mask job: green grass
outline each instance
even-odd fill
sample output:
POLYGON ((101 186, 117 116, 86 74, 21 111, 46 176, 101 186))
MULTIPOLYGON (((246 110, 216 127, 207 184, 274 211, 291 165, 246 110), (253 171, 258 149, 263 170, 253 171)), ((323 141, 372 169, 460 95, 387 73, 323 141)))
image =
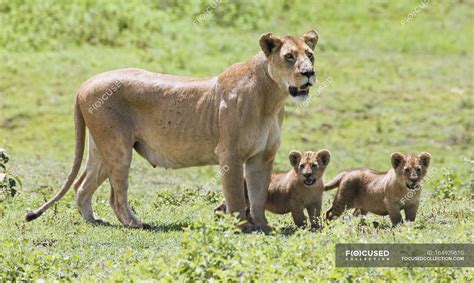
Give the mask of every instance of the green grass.
MULTIPOLYGON (((10 152, 10 170, 21 178, 23 185, 16 197, 0 202, 0 280, 37 278, 94 280, 155 279, 245 279, 290 280, 399 281, 473 281, 472 268, 334 268, 335 243, 473 243, 473 127, 473 4, 469 1, 433 1, 404 27, 400 23, 420 2, 414 1, 328 1, 298 1, 293 5, 283 1, 250 3, 225 1, 197 27, 191 22, 208 4, 203 1, 187 5, 180 1, 104 2, 83 1, 61 5, 53 1, 27 1, 22 5, 1 3, 0 10, 7 24, 0 37, 0 145, 10 152), (84 223, 75 206, 72 191, 36 222, 23 223, 24 212, 40 205, 58 189, 70 168, 74 144, 72 113, 75 93, 83 81, 102 71, 125 67, 138 67, 158 72, 198 76, 217 75, 229 65, 249 58, 259 50, 257 39, 260 33, 271 31, 282 34, 300 34, 315 26, 322 35, 316 51, 316 67, 320 83, 331 77, 333 82, 319 95, 313 87, 310 106, 302 109, 289 98, 283 129, 283 140, 275 162, 275 170, 289 170, 287 154, 291 149, 306 150, 329 149, 333 155, 325 177, 328 181, 344 168, 369 167, 380 170, 389 169, 390 152, 430 152, 433 158, 430 170, 437 172, 426 184, 417 221, 391 230, 388 219, 371 215, 368 220, 382 222, 381 228, 357 225, 357 219, 333 222, 320 232, 301 231, 286 233, 292 225, 291 217, 267 214, 276 232, 271 236, 234 234, 231 222, 216 223, 211 212, 221 198, 220 182, 213 184, 211 193, 199 194, 199 188, 210 183, 217 172, 215 166, 175 170, 153 169, 137 155, 131 169, 129 199, 139 218, 153 225, 153 231, 130 230, 120 226, 108 204, 109 184, 102 185, 93 201, 95 213, 114 225, 109 227, 92 226, 84 223), (40 19, 56 19, 57 23, 43 24, 34 21, 40 19), (261 12, 269 10, 268 21, 261 12)), ((326 193, 323 211, 329 208, 334 193, 326 193)))

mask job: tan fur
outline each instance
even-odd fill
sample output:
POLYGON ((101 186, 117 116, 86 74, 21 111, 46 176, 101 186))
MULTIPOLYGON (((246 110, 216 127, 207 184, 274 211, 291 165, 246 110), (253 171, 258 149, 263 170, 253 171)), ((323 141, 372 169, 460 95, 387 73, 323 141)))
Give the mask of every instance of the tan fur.
POLYGON ((96 222, 91 206, 91 197, 100 184, 108 178, 112 187, 110 203, 117 217, 124 225, 132 227, 144 227, 128 206, 128 177, 133 148, 154 166, 173 168, 218 164, 229 169, 222 177, 223 189, 229 212, 239 212, 241 220, 245 220, 244 174, 249 188, 250 207, 254 228, 265 230, 269 229, 264 213, 265 199, 274 157, 280 145, 285 100, 289 95, 306 96, 308 87, 315 81, 312 53, 318 39, 317 31, 311 30, 302 37, 278 36, 271 33, 263 34, 259 41, 262 51, 247 61, 230 66, 217 77, 203 78, 183 77, 154 73, 139 69, 122 69, 99 74, 84 83, 77 94, 76 103, 76 151, 73 168, 61 190, 54 198, 35 211, 28 214, 25 220, 30 221, 40 216, 44 211, 65 194, 78 174, 84 149, 85 129, 89 129, 89 157, 86 169, 76 184, 76 201, 82 215, 87 221, 96 222), (290 52, 294 60, 288 61, 286 57, 290 52))
POLYGON ((412 154, 403 155, 397 152, 392 154, 391 158, 392 168, 387 172, 383 173, 368 169, 359 169, 349 170, 341 173, 332 181, 325 185, 325 191, 338 187, 338 189, 332 207, 326 212, 326 218, 330 220, 339 217, 345 209, 356 208, 353 215, 365 215, 369 212, 379 215, 389 215, 392 225, 394 226, 403 221, 400 211, 405 210, 406 221, 414 221, 418 209, 423 181, 430 163, 431 158, 429 154, 425 152, 418 155, 412 154))
MULTIPOLYGON (((306 209, 311 223, 311 228, 319 228, 319 218, 321 210, 322 200, 324 189, 323 174, 330 160, 330 153, 326 150, 321 150, 317 152, 306 152, 292 151, 289 156, 290 162, 293 168, 286 173, 273 173, 268 190, 268 194, 265 209, 276 214, 282 214, 291 213, 294 222, 298 227, 302 227, 306 226, 306 218, 304 214, 304 209, 306 209)), ((227 210, 225 201, 215 209, 215 213, 227 210)))

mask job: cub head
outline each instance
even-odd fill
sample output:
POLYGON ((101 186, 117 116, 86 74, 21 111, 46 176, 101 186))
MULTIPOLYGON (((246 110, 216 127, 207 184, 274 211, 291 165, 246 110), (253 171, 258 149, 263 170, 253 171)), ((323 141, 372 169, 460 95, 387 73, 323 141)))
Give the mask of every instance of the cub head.
POLYGON ((304 100, 308 97, 309 89, 315 82, 314 56, 313 51, 318 41, 319 35, 315 30, 310 30, 301 37, 285 36, 280 37, 272 33, 261 34, 259 41, 260 45, 268 61, 268 72, 271 78, 282 88, 295 98, 304 100))
POLYGON ((418 155, 414 154, 410 154, 404 155, 398 152, 396 152, 391 154, 391 163, 399 179, 408 189, 416 189, 421 187, 423 179, 427 172, 430 163, 431 157, 429 153, 423 152, 418 155))
POLYGON ((322 179, 325 170, 330 161, 330 152, 324 149, 317 152, 307 151, 309 152, 290 151, 289 158, 290 162, 294 169, 297 175, 297 177, 306 187, 310 187, 314 185, 316 181, 322 179))

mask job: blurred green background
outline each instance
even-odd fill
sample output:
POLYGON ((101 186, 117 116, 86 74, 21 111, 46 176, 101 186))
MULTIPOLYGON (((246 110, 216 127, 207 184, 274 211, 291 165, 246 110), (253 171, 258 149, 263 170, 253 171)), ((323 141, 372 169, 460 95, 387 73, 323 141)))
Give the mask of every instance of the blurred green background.
MULTIPOLYGON (((433 269, 429 272, 403 269, 368 269, 334 270, 333 265, 333 244, 339 242, 454 242, 472 242, 473 147, 473 67, 474 1, 393 1, 385 0, 363 1, 223 1, 177 1, 173 0, 143 1, 75 1, 3 0, 0 4, 0 147, 6 148, 12 157, 9 166, 25 183, 18 197, 8 202, 2 202, 1 227, 0 277, 23 278, 74 278, 85 275, 95 279, 148 278, 165 273, 172 278, 238 278, 239 267, 215 264, 223 275, 198 260, 189 260, 187 269, 145 269, 146 262, 159 266, 165 257, 171 265, 188 256, 185 249, 205 253, 206 243, 218 250, 234 249, 260 261, 239 262, 241 267, 262 266, 267 269, 244 273, 242 278, 285 279, 320 277, 335 280, 373 280, 383 275, 387 278, 465 280, 473 277, 466 270, 433 269), (341 170, 352 167, 369 167, 379 170, 389 169, 389 156, 393 151, 412 152, 428 151, 433 155, 432 168, 439 172, 428 182, 417 226, 392 233, 390 229, 348 232, 342 223, 316 234, 307 232, 290 237, 279 235, 269 240, 262 236, 230 236, 233 246, 223 240, 219 231, 214 238, 182 232, 181 228, 196 224, 197 219, 212 219, 212 208, 220 198, 220 182, 214 185, 216 196, 197 203, 184 196, 183 185, 200 187, 209 183, 217 171, 216 167, 193 168, 174 171, 150 168, 139 156, 135 157, 131 175, 130 199, 138 217, 159 227, 160 234, 116 228, 93 227, 83 223, 74 205, 72 192, 56 206, 59 218, 50 211, 38 221, 26 225, 21 221, 25 211, 39 205, 59 187, 68 171, 74 150, 73 108, 75 93, 83 82, 97 73, 118 68, 137 67, 156 72, 192 76, 217 75, 230 65, 248 59, 259 51, 258 36, 269 31, 279 34, 300 35, 311 28, 316 28, 321 35, 314 58, 319 84, 330 81, 322 92, 312 87, 310 105, 302 106, 288 99, 284 124, 282 144, 275 163, 275 170, 289 170, 287 155, 291 149, 307 150, 330 149, 332 160, 326 174, 328 180, 341 170), (249 251, 270 241, 276 250, 288 247, 287 263, 280 263, 270 251, 256 255, 249 251), (189 234, 204 238, 199 247, 180 244, 189 234), (291 255, 309 247, 316 250, 301 254, 298 263, 291 255), (81 240, 63 240, 71 233, 81 240), (193 264, 209 272, 197 273, 193 264), (7 273, 15 266, 23 266, 14 273, 7 273), (67 262, 75 255, 73 269, 67 262), (54 243, 37 248, 44 241, 54 243), (31 258, 13 251, 32 254, 31 258)), ((117 222, 107 202, 108 183, 93 202, 97 213, 108 221, 117 222)), ((275 227, 291 225, 291 217, 269 215, 275 227)), ((333 194, 327 194, 323 211, 328 207, 333 194)), ((219 253, 213 255, 219 263, 219 253)))

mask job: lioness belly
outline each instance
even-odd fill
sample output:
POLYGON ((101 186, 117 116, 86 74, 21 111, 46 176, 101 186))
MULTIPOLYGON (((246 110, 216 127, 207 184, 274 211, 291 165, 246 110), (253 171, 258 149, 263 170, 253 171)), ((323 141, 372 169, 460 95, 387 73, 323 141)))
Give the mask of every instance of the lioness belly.
POLYGON ((194 109, 170 112, 166 107, 162 107, 165 103, 137 114, 135 131, 136 141, 135 149, 153 165, 168 168, 180 168, 194 166, 217 164, 218 160, 214 150, 217 145, 219 133, 217 121, 217 112, 212 109, 200 109, 201 111, 194 109))
POLYGON ((141 141, 135 143, 134 148, 137 152, 155 167, 159 167, 175 169, 194 166, 198 166, 218 164, 217 156, 212 151, 210 148, 198 148, 196 149, 198 153, 194 152, 178 151, 162 146, 152 147, 141 141))

